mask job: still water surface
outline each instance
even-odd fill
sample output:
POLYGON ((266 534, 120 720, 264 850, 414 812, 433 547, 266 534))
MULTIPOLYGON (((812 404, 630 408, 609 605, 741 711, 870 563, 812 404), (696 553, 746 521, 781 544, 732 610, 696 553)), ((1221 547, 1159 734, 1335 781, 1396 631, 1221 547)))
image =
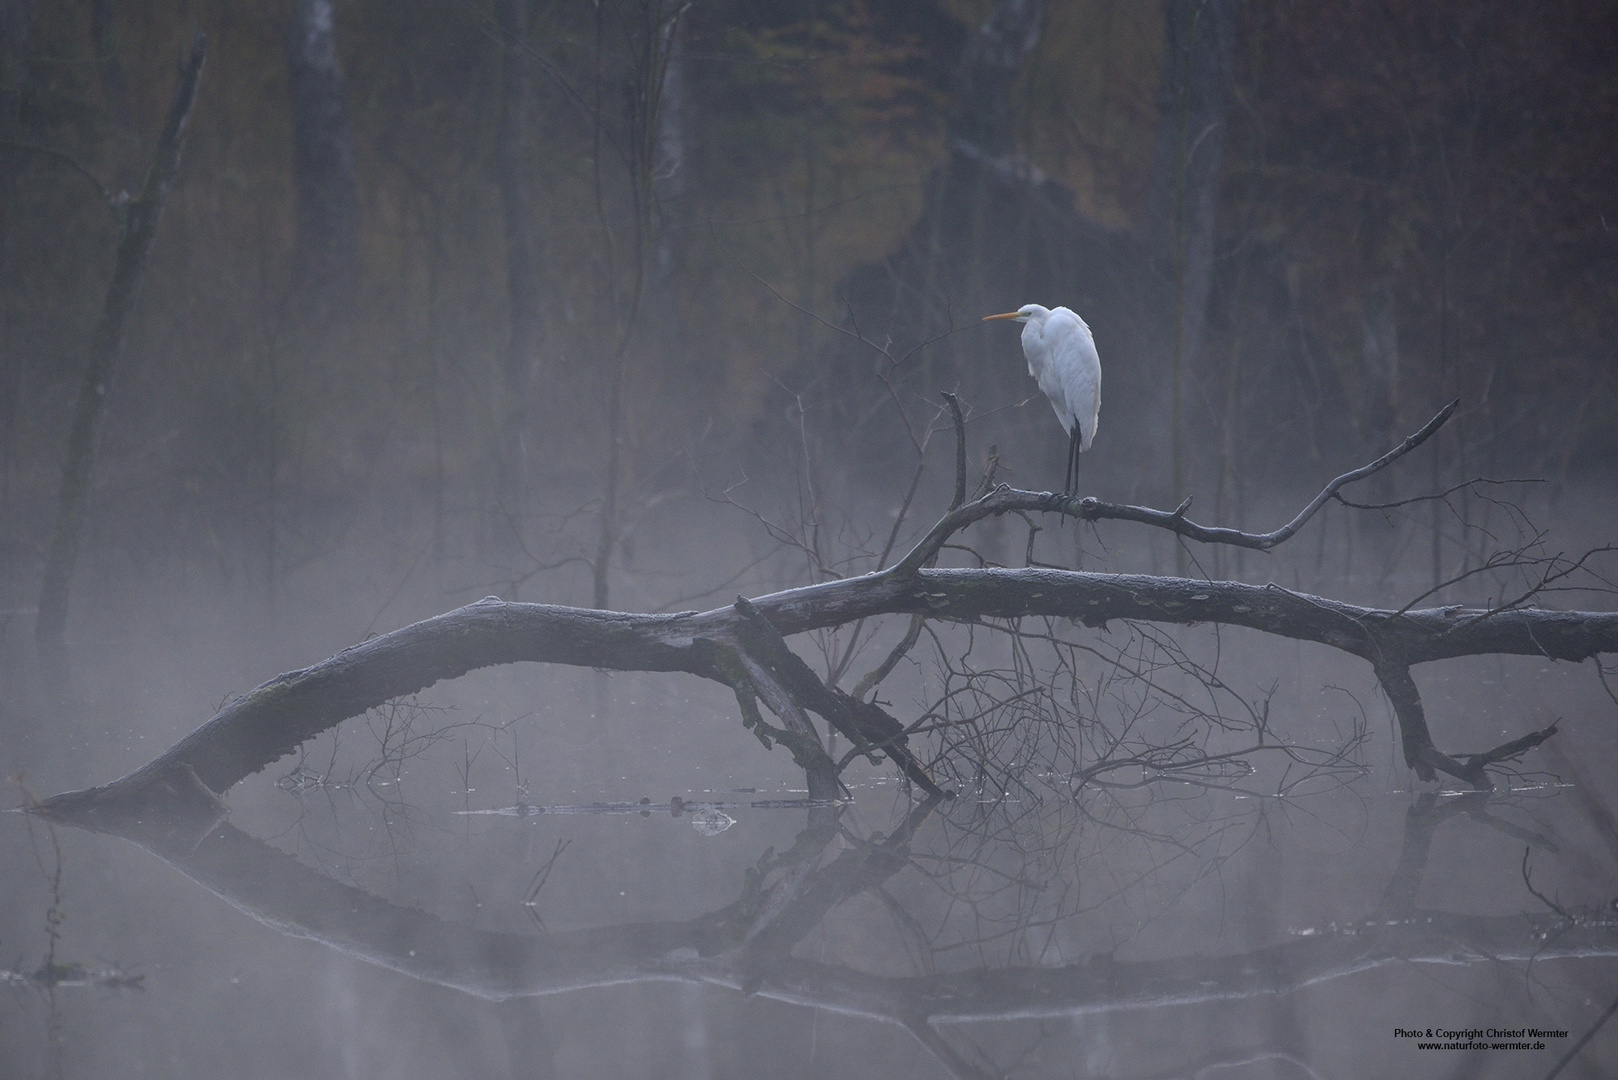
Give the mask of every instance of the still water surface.
MULTIPOLYGON (((1033 754, 990 777, 956 776, 953 799, 926 804, 884 765, 854 764, 843 801, 808 805, 800 771, 742 731, 730 692, 680 676, 605 675, 530 666, 478 673, 345 724, 227 792, 228 818, 194 834, 132 840, 0 817, 4 902, 3 1076, 322 1077, 1543 1077, 1602 1019, 1618 990, 1618 784, 1610 706, 1577 670, 1520 661, 1457 663, 1421 675, 1430 710, 1452 745, 1477 749, 1561 717, 1563 731, 1488 797, 1417 783, 1394 758, 1385 710, 1366 677, 1318 651, 1231 642, 1244 684, 1267 689, 1274 721, 1300 742, 1339 746, 1345 729, 1363 733, 1346 767, 1319 772, 1256 754, 1253 769, 1185 778, 1136 770, 1078 789, 1033 754), (1409 1032, 1489 1029, 1567 1032, 1517 1040, 1544 1048, 1424 1050, 1409 1032)), ((126 659, 78 673, 60 729, 13 743, 9 762, 40 795, 111 778, 150 758, 212 711, 224 679, 250 686, 266 669, 221 640, 233 673, 193 656, 164 668, 162 643, 127 644, 126 659)), ((1618 1022, 1599 1030, 1561 1075, 1591 1077, 1618 1073, 1618 1022)))

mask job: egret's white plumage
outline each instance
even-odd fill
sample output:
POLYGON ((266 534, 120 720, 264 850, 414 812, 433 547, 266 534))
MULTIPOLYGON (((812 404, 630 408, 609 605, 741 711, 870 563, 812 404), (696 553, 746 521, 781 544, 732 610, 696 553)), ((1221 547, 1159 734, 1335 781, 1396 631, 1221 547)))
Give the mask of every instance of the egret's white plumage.
POLYGON ((1009 313, 989 316, 984 320, 1015 320, 1024 324, 1021 339, 1029 371, 1051 403, 1070 440, 1065 491, 1074 492, 1079 453, 1089 450, 1095 437, 1100 405, 1101 365, 1091 332, 1084 320, 1064 306, 1051 309, 1031 303, 1009 313))

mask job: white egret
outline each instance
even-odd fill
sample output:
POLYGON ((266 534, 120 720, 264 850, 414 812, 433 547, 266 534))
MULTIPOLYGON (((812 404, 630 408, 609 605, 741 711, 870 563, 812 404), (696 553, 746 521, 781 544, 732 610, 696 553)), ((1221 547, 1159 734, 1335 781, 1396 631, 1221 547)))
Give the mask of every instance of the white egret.
POLYGON ((1021 339, 1030 374, 1050 401, 1070 439, 1064 493, 1075 494, 1079 454, 1090 449, 1095 436, 1100 406, 1101 365, 1090 329, 1081 318, 1065 306, 1052 309, 1030 303, 1013 312, 988 316, 982 321, 1013 320, 1024 323, 1021 339))

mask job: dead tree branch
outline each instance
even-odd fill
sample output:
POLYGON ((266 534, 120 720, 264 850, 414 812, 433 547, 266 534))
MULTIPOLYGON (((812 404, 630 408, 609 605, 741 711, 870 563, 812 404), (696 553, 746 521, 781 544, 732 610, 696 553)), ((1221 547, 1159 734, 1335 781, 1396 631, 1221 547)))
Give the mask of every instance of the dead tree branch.
POLYGON ((888 676, 919 639, 925 617, 918 614, 912 616, 905 636, 894 647, 879 665, 860 680, 855 686, 851 694, 853 698, 861 700, 888 676))
POLYGON ((1290 522, 1269 533, 1248 533, 1233 528, 1203 526, 1184 517, 1191 504, 1189 498, 1173 511, 1104 502, 1090 497, 1080 499, 1056 493, 1042 493, 999 487, 971 502, 951 509, 893 569, 893 573, 910 573, 927 564, 956 532, 981 519, 1009 512, 1054 512, 1088 521, 1121 519, 1164 529, 1191 540, 1268 551, 1292 538, 1342 487, 1373 475, 1427 441, 1452 416, 1460 399, 1451 402, 1420 429, 1382 457, 1332 479, 1290 522))
POLYGON ((760 663, 766 665, 795 702, 819 714, 863 752, 885 751, 900 767, 907 777, 932 796, 943 794, 909 749, 903 726, 878 706, 860 700, 821 681, 803 660, 790 651, 779 633, 766 617, 744 598, 738 597, 735 608, 742 618, 737 632, 749 654, 760 663))

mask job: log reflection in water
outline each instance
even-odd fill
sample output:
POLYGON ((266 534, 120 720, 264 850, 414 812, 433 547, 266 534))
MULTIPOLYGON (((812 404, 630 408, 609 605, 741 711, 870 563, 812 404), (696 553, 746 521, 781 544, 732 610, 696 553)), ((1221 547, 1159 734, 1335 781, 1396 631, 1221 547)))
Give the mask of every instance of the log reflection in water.
POLYGON ((813 807, 792 849, 760 858, 735 902, 687 921, 629 923, 539 935, 480 930, 397 904, 319 873, 214 815, 215 800, 188 770, 149 790, 138 807, 121 814, 103 809, 93 821, 57 820, 125 837, 149 849, 198 883, 263 924, 400 973, 492 1000, 563 993, 618 984, 675 981, 711 986, 901 1026, 957 1076, 987 1075, 941 1033, 953 1024, 1036 1019, 1129 1009, 1146 1009, 1281 994, 1395 963, 1458 965, 1561 958, 1618 957, 1618 916, 1481 916, 1417 909, 1413 903, 1437 829, 1460 812, 1506 831, 1523 832, 1488 815, 1483 794, 1446 800, 1423 797, 1408 811, 1404 849, 1377 911, 1366 919, 1303 932, 1293 940, 1232 955, 1127 961, 1100 954, 1060 966, 975 968, 910 975, 875 974, 794 956, 791 951, 842 902, 880 888, 912 862, 911 845, 940 802, 918 803, 889 837, 860 840, 847 832, 841 807, 813 807), (840 836, 849 846, 821 865, 830 844, 840 836))

